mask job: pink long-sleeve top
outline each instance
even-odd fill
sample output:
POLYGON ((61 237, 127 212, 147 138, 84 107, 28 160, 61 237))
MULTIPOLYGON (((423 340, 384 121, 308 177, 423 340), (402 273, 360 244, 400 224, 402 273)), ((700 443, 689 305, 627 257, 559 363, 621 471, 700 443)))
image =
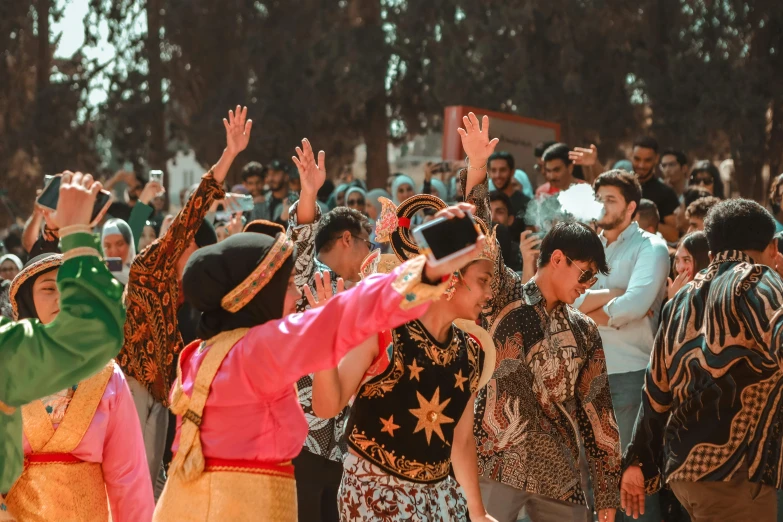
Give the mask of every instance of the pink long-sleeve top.
MULTIPOLYGON (((101 464, 112 515, 112 522, 140 522, 151 521, 154 509, 154 501, 152 487, 139 420, 128 385, 119 366, 115 362, 113 371, 92 421, 80 443, 71 454, 84 461, 101 464)), ((28 455, 33 452, 26 436, 24 442, 24 454, 28 455)))
MULTIPOLYGON (((210 458, 286 462, 299 455, 309 427, 297 398, 295 383, 301 376, 334 367, 346 353, 369 337, 381 331, 394 328, 418 317, 426 311, 428 304, 417 304, 425 293, 432 298, 444 289, 417 282, 424 265, 422 261, 413 273, 407 263, 388 275, 372 276, 355 287, 332 298, 324 307, 292 315, 254 327, 228 353, 213 381, 202 417, 200 436, 204 456, 210 458)), ((183 390, 190 397, 194 378, 208 350, 198 353, 199 341, 188 346, 181 355, 183 390)), ((182 418, 178 416, 173 452, 177 452, 182 418)))

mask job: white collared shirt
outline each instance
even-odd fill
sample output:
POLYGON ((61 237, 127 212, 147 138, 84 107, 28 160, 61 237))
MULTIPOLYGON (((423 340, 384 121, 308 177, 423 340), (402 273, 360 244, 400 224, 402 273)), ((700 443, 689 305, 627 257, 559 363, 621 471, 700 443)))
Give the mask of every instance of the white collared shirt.
MULTIPOLYGON (((666 242, 639 228, 637 222, 632 222, 612 244, 608 245, 602 232, 600 236, 606 252, 607 262, 611 270, 608 276, 600 274, 593 288, 597 290, 617 288, 626 290, 623 295, 613 299, 602 308, 610 318, 607 326, 599 326, 605 352, 609 374, 632 372, 645 369, 648 363, 659 321, 660 312, 666 293, 666 280, 670 270, 670 260, 666 242), (652 310, 652 317, 647 315, 652 310)), ((583 303, 583 297, 573 304, 578 307, 583 303)))

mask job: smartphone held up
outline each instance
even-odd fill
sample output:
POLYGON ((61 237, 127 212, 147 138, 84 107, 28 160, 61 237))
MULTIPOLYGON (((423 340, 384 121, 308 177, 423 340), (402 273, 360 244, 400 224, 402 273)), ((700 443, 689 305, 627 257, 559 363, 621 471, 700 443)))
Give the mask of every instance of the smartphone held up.
POLYGON ((433 266, 452 260, 470 251, 475 245, 480 235, 480 230, 471 213, 466 211, 464 217, 459 217, 448 219, 443 217, 437 218, 413 230, 414 239, 428 257, 433 266))
MULTIPOLYGON (((56 211, 59 198, 60 188, 62 176, 59 174, 52 177, 46 184, 44 189, 36 200, 36 205, 42 208, 52 211, 56 211)), ((111 194, 105 190, 101 190, 98 194, 96 198, 91 216, 90 226, 94 227, 98 224, 107 210, 111 203, 111 194)))

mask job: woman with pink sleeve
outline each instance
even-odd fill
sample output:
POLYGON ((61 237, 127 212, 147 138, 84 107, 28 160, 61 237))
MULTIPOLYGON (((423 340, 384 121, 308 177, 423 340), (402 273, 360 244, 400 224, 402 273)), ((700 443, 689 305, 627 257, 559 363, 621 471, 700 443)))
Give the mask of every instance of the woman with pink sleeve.
MULTIPOLYGON (((296 487, 291 460, 300 453, 308 428, 293 385, 303 375, 336 366, 344 355, 368 337, 419 317, 427 308, 427 303, 441 295, 446 287, 441 278, 452 273, 475 257, 475 248, 462 257, 433 268, 421 256, 406 263, 391 274, 373 277, 330 300, 323 308, 291 315, 300 294, 293 282, 294 246, 283 232, 272 237, 261 234, 242 233, 194 252, 183 273, 183 293, 191 305, 202 313, 199 331, 201 339, 186 347, 181 354, 170 406, 177 416, 177 433, 173 446, 174 455, 167 483, 154 514, 155 522, 268 521, 296 522, 297 514, 296 487)), ((443 217, 461 216, 466 206, 442 210, 443 217)), ((475 247, 482 248, 483 236, 475 247)))
MULTIPOLYGON (((9 509, 18 522, 142 522, 152 520, 154 503, 141 432, 133 401, 124 376, 118 365, 112 360, 103 370, 71 387, 22 407, 25 466, 22 474, 12 487, 6 499, 9 509)), ((31 260, 12 282, 10 297, 15 319, 35 318, 47 325, 59 314, 59 294, 56 283, 57 274, 64 257, 59 254, 46 254, 31 260)))

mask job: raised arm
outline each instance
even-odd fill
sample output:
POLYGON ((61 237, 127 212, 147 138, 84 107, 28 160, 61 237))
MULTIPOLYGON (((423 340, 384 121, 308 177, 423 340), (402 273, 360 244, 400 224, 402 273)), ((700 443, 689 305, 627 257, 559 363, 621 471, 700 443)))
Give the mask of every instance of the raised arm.
POLYGON ((40 397, 57 392, 95 373, 117 354, 122 344, 125 313, 121 303, 122 287, 112 276, 99 257, 95 238, 89 232, 89 220, 95 197, 101 186, 88 175, 64 173, 56 217, 61 233, 65 260, 58 273, 57 283, 60 291, 60 312, 52 323, 45 325, 36 320, 13 322, 2 320, 0 327, 0 402, 10 407, 18 407, 40 397))
POLYGON ((177 214, 166 233, 141 255, 137 256, 136 262, 148 267, 160 262, 174 264, 191 244, 213 201, 224 197, 225 193, 222 186, 230 167, 237 155, 247 147, 252 127, 252 120, 246 120, 247 108, 237 106, 235 111, 229 111, 228 119, 223 119, 227 144, 220 159, 202 178, 201 182, 182 210, 177 214))

